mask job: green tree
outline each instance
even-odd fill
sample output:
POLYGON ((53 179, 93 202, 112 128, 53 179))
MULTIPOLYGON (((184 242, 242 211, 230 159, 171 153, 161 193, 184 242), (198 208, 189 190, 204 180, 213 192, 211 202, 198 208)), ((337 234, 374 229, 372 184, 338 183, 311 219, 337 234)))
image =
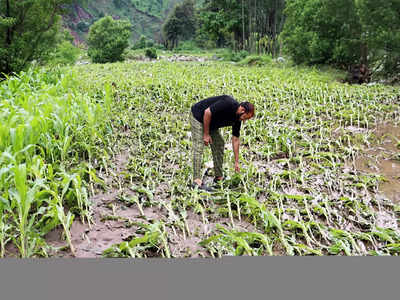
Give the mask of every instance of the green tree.
POLYGON ((282 35, 286 48, 293 58, 296 63, 305 63, 312 64, 325 63, 346 64, 356 63, 360 56, 361 45, 360 40, 360 35, 361 27, 354 4, 354 0, 339 0, 335 1, 321 0, 288 0, 285 12, 287 16, 282 35))
POLYGON ((49 65, 70 65, 75 63, 81 53, 80 49, 73 45, 73 37, 68 30, 64 29, 60 29, 58 34, 57 41, 58 39, 57 45, 55 49, 49 56, 49 65))
POLYGON ((0 74, 9 74, 13 72, 18 72, 26 68, 34 60, 43 61, 54 48, 57 42, 56 37, 60 18, 60 14, 64 13, 63 5, 70 3, 72 0, 54 0, 50 1, 46 0, 0 0, 0 74))
POLYGON ((285 0, 205 0, 204 4, 201 10, 199 20, 200 23, 198 35, 202 36, 209 36, 210 39, 216 41, 217 46, 231 46, 236 49, 245 49, 252 52, 268 52, 275 54, 278 43, 278 37, 283 25, 283 9, 285 4, 285 0))
POLYGON ((113 2, 116 8, 121 8, 122 2, 122 0, 113 0, 113 2))
POLYGON ((216 42, 216 46, 219 47, 226 46, 231 39, 231 33, 239 39, 242 37, 242 15, 242 7, 240 1, 228 0, 206 0, 199 14, 200 22, 199 34, 204 34, 212 40, 216 42))
POLYGON ((56 65, 69 65, 74 64, 77 60, 80 54, 81 50, 73 45, 70 41, 64 41, 59 44, 54 52, 50 55, 50 59, 49 64, 56 65))
POLYGON ((151 40, 150 42, 146 37, 147 36, 141 35, 141 37, 139 39, 132 47, 133 50, 139 49, 143 49, 147 47, 151 44, 151 40))
POLYGON ((52 51, 48 55, 45 59, 46 60, 46 64, 51 65, 70 65, 75 63, 81 53, 81 50, 73 44, 74 40, 73 36, 71 34, 68 30, 63 28, 60 23, 58 32, 56 36, 56 45, 52 51))
POLYGON ((361 40, 362 44, 361 55, 361 63, 373 66, 376 71, 383 74, 392 75, 400 74, 400 0, 356 0, 355 3, 362 26, 361 40))
POLYGON ((103 63, 121 61, 123 60, 122 54, 129 44, 128 41, 132 33, 130 21, 124 20, 113 20, 111 16, 106 16, 95 22, 90 28, 88 38, 88 54, 94 63, 103 63))
POLYGON ((196 29, 196 22, 194 2, 193 0, 186 0, 182 3, 176 5, 169 16, 164 24, 162 29, 167 48, 171 49, 177 47, 179 40, 187 40, 193 37, 195 33, 196 29))
POLYGON ((358 64, 363 64, 368 67, 375 67, 376 70, 380 69, 387 73, 394 73, 400 69, 400 0, 338 0, 334 1, 324 0, 288 0, 285 11, 286 20, 282 36, 285 47, 296 63, 317 64, 331 64, 345 68, 358 64))

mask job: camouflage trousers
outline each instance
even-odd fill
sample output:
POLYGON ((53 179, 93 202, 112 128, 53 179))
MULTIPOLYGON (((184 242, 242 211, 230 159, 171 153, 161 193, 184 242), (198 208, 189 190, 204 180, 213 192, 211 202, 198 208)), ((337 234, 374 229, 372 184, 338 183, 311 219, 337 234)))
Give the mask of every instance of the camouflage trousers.
MULTIPOLYGON (((195 118, 191 112, 190 114, 190 118, 192 138, 192 148, 193 170, 193 179, 202 179, 201 173, 203 161, 204 142, 203 139, 203 124, 197 120, 195 118)), ((210 144, 212 153, 214 168, 214 175, 217 177, 223 176, 223 169, 224 147, 224 141, 218 129, 210 131, 210 135, 212 139, 212 143, 210 144)))

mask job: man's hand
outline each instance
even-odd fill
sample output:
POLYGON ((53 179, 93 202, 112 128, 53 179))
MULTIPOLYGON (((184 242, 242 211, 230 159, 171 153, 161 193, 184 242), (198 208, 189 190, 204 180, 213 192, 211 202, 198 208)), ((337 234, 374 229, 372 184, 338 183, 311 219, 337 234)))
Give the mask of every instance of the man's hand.
POLYGON ((212 139, 210 135, 203 135, 203 139, 205 146, 209 146, 207 145, 212 144, 212 139))
POLYGON ((240 171, 239 162, 235 162, 235 172, 239 173, 240 171))

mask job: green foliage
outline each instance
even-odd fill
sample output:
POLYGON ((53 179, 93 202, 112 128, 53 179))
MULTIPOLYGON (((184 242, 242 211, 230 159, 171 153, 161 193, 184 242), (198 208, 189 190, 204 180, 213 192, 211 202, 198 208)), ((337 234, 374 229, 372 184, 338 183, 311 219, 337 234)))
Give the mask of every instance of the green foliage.
POLYGON ((346 68, 351 65, 363 63, 372 66, 377 70, 392 74, 398 71, 400 67, 400 2, 396 0, 383 1, 362 0, 358 1, 348 0, 332 1, 318 0, 292 0, 287 2, 285 12, 287 16, 282 36, 286 49, 296 63, 317 64, 332 64, 346 68))
POLYGON ((249 54, 246 50, 237 51, 233 51, 233 50, 229 48, 224 48, 226 49, 223 49, 217 53, 217 57, 219 57, 223 60, 225 61, 229 61, 238 62, 246 58, 249 54))
POLYGON ((199 22, 200 26, 197 34, 204 37, 202 38, 215 41, 217 47, 229 46, 230 37, 232 33, 239 37, 241 33, 241 3, 238 1, 213 0, 211 1, 206 1, 202 9, 199 14, 199 22))
POLYGON ((167 45, 167 48, 172 49, 177 47, 180 40, 187 40, 193 37, 195 33, 195 28, 196 24, 194 2, 193 0, 186 0, 181 4, 176 5, 164 24, 162 29, 163 31, 163 35, 167 45))
POLYGON ((147 57, 151 59, 157 59, 157 50, 154 48, 147 48, 145 51, 146 58, 147 57))
POLYGON ((122 54, 128 46, 128 41, 131 34, 131 24, 125 20, 113 20, 111 16, 107 16, 94 23, 90 28, 88 39, 88 56, 96 63, 103 63, 121 61, 123 60, 122 54))
POLYGON ((142 35, 137 43, 134 44, 132 48, 134 50, 139 49, 143 49, 147 47, 148 40, 147 39, 144 35, 142 35))
POLYGON ((143 35, 140 38, 132 47, 133 50, 142 49, 149 47, 153 47, 154 46, 154 42, 150 40, 143 35))
POLYGON ((366 0, 361 1, 356 1, 356 6, 358 10, 359 17, 363 27, 362 40, 365 44, 368 51, 367 53, 369 62, 375 67, 376 72, 380 75, 386 75, 399 76, 400 72, 400 1, 396 0, 381 1, 366 0))
POLYGON ((62 43, 58 45, 55 51, 55 52, 50 55, 49 64, 52 65, 70 65, 74 64, 77 60, 81 52, 81 50, 73 45, 71 42, 67 41, 63 41, 62 43))
POLYGON ((112 0, 114 5, 116 6, 114 7, 121 8, 122 4, 123 4, 123 0, 112 0))
POLYGON ((75 5, 67 5, 68 13, 64 15, 64 23, 79 36, 80 40, 87 41, 87 26, 91 25, 101 18, 108 15, 112 16, 116 19, 128 19, 132 25, 133 29, 133 33, 130 42, 132 44, 139 39, 142 34, 148 38, 158 42, 162 42, 161 27, 169 11, 171 11, 176 3, 182 2, 183 0, 115 0, 100 1, 92 0, 84 0, 82 1, 74 1, 75 5), (80 30, 76 26, 81 21, 80 30))
MULTIPOLYGON (((378 176, 356 170, 357 156, 363 151, 356 142, 360 134, 367 142, 371 131, 383 122, 399 122, 399 88, 378 84, 371 86, 352 86, 335 81, 336 74, 322 72, 315 68, 263 66, 245 67, 223 62, 171 62, 161 60, 152 62, 133 62, 102 65, 94 64, 52 70, 30 71, 0 83, 0 162, 0 255, 10 255, 6 249, 15 244, 21 256, 48 255, 44 236, 57 226, 62 226, 68 243, 72 249, 70 229, 74 216, 80 215, 86 221, 91 215, 89 192, 98 193, 96 175, 109 179, 110 189, 107 197, 102 197, 114 208, 110 220, 124 220, 130 235, 104 252, 107 257, 131 257, 211 255, 310 255, 333 254, 338 255, 399 254, 400 232, 396 225, 399 208, 378 193, 378 176), (256 108, 256 117, 242 125, 240 160, 242 173, 236 175, 232 163, 233 151, 226 151, 225 181, 217 186, 214 193, 205 193, 188 187, 191 180, 190 131, 187 116, 192 104, 208 95, 232 94, 240 101, 252 101, 256 108), (198 253, 183 253, 175 241, 199 240, 198 253), (355 138, 354 127, 360 133, 355 138), (379 223, 390 228, 378 228, 379 223)), ((209 148, 204 154, 207 161, 212 160, 209 148)), ((108 222, 110 226, 122 226, 121 222, 108 222)), ((392 151, 387 151, 381 158, 387 159, 392 151)), ((96 208, 104 213, 107 208, 102 205, 96 208)), ((91 251, 99 251, 93 240, 91 251)), ((231 130, 222 130, 227 138, 231 130)), ((367 147, 375 151, 371 142, 367 147)))
POLYGON ((145 235, 138 237, 134 237, 128 242, 123 242, 117 245, 114 245, 103 252, 103 257, 137 257, 141 258, 145 257, 160 256, 170 258, 171 256, 170 251, 168 247, 165 226, 162 222, 158 221, 153 224, 149 225, 141 223, 137 223, 141 228, 140 232, 145 235))
POLYGON ((48 57, 48 65, 54 66, 57 65, 71 65, 75 63, 81 53, 81 50, 73 45, 73 37, 69 31, 65 29, 61 28, 57 36, 57 43, 56 47, 53 52, 50 53, 48 57))
POLYGON ((76 27, 79 31, 84 32, 88 32, 90 25, 90 24, 84 21, 80 21, 76 26, 78 27, 76 27))
POLYGON ((197 45, 195 41, 191 40, 186 40, 188 41, 182 41, 179 45, 175 50, 180 51, 185 51, 198 52, 202 50, 197 46, 197 45))
POLYGON ((61 31, 60 29, 59 35, 60 33, 60 38, 58 39, 62 42, 63 41, 67 41, 71 43, 73 43, 74 39, 71 33, 66 29, 62 29, 61 31))
POLYGON ((28 0, 15 1, 5 0, 0 0, 0 7, 1 14, 0 19, 0 54, 0 73, 9 74, 13 72, 18 72, 27 68, 32 61, 36 60, 40 62, 45 61, 49 54, 54 48, 57 42, 56 38, 58 29, 59 16, 62 12, 62 5, 70 2, 70 0, 57 0, 53 1, 41 0, 34 1, 28 0))
POLYGON ((55 69, 51 70, 30 70, 20 73, 19 77, 11 77, 0 83, 0 120, 0 237, 1 255, 4 255, 4 241, 10 241, 17 247, 22 257, 47 256, 44 236, 58 225, 62 225, 70 244, 69 228, 73 219, 72 212, 80 216, 85 223, 91 219, 89 207, 87 184, 90 179, 96 180, 90 158, 98 157, 94 146, 101 144, 104 132, 109 106, 96 103, 92 99, 76 90, 77 81, 76 74, 55 69))
POLYGON ((272 61, 272 57, 267 55, 260 56, 252 55, 253 56, 248 56, 242 60, 240 62, 241 65, 256 66, 261 66, 270 64, 272 61))
MULTIPOLYGON (((336 81, 337 73, 324 73, 315 68, 283 67, 272 63, 267 66, 249 68, 225 62, 171 62, 160 60, 152 63, 140 62, 118 63, 105 66, 93 65, 78 67, 82 89, 90 95, 97 95, 108 81, 116 82, 118 98, 113 104, 113 125, 116 154, 123 148, 130 154, 128 171, 116 174, 123 190, 129 189, 129 199, 123 202, 142 215, 145 223, 153 224, 161 219, 165 223, 167 244, 171 246, 171 256, 190 256, 198 253, 182 253, 175 241, 195 238, 200 242, 200 254, 217 256, 228 255, 367 255, 371 249, 383 254, 395 253, 400 239, 377 231, 374 226, 378 221, 376 206, 389 215, 393 215, 393 204, 379 197, 375 175, 358 172, 352 165, 361 151, 351 130, 358 129, 367 140, 370 131, 383 121, 399 122, 398 88, 378 84, 373 86, 352 86, 336 81), (237 100, 254 102, 257 116, 242 125, 240 158, 241 162, 241 173, 235 175, 232 162, 233 152, 226 150, 225 181, 211 194, 190 189, 191 173, 191 139, 187 115, 192 104, 208 95, 233 94, 237 100), (202 224, 222 224, 204 232, 202 224), (186 218, 195 215, 197 226, 186 218)), ((115 216, 127 216, 125 226, 131 226, 132 235, 103 254, 114 256, 162 256, 164 248, 160 240, 154 239, 137 225, 131 213, 116 209, 115 216)), ((204 152, 206 162, 212 160, 209 149, 204 152)), ((227 140, 231 133, 229 129, 223 131, 227 140)), ((203 178, 210 181, 212 172, 203 178)))
POLYGON ((75 4, 80 5, 81 5, 81 6, 86 8, 88 6, 89 2, 94 1, 92 0, 73 0, 72 2, 75 4))
POLYGON ((359 39, 361 26, 359 22, 353 0, 326 1, 324 0, 305 0, 293 1, 287 1, 285 12, 287 17, 282 34, 282 37, 286 48, 292 57, 295 63, 319 64, 326 63, 333 63, 339 65, 343 64, 347 65, 357 63, 360 57, 361 43, 359 39))
POLYGON ((259 255, 271 255, 273 254, 270 240, 267 235, 254 232, 242 232, 234 230, 228 230, 217 223, 216 227, 221 233, 213 236, 198 243, 209 250, 213 256, 221 257, 225 255, 233 255, 237 256, 246 255, 252 256, 259 255))
POLYGON ((166 10, 170 5, 173 1, 169 0, 130 0, 132 4, 137 9, 143 12, 145 12, 151 15, 159 17, 162 17, 162 12, 166 10))
POLYGON ((272 55, 276 55, 279 48, 278 37, 283 25, 283 10, 285 1, 281 0, 249 1, 217 0, 205 1, 199 13, 199 28, 197 34, 200 44, 205 44, 211 41, 215 41, 217 47, 224 47, 228 46, 237 50, 239 49, 246 50, 252 53, 259 52, 259 44, 261 40, 267 38, 271 41, 273 45, 265 49, 272 55))

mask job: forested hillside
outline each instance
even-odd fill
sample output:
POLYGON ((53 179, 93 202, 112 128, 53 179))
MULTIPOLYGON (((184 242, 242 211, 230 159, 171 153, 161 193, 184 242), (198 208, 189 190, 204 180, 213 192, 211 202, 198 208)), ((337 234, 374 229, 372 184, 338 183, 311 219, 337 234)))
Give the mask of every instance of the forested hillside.
POLYGON ((110 15, 115 19, 129 19, 132 25, 132 39, 137 40, 142 35, 157 41, 161 39, 161 26, 169 11, 173 8, 176 3, 182 2, 182 0, 77 0, 69 6, 70 13, 64 17, 64 24, 71 32, 74 37, 76 43, 84 43, 90 26, 97 20, 106 15, 110 15))

